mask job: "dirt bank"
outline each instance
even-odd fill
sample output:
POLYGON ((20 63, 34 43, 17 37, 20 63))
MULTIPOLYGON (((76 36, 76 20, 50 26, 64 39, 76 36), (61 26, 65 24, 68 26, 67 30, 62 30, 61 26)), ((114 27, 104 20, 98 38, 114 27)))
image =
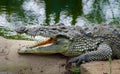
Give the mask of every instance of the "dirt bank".
MULTIPOLYGON (((64 65, 66 62, 66 58, 64 56, 60 55, 43 55, 45 56, 41 55, 19 55, 17 52, 18 49, 23 46, 28 45, 30 45, 36 43, 32 41, 16 40, 9 40, 2 37, 0 37, 0 74, 63 74, 65 73, 65 69, 64 65)), ((109 74, 109 62, 105 62, 101 61, 99 62, 93 62, 84 64, 80 67, 82 71, 82 74, 109 74)), ((112 63, 112 69, 113 74, 119 74, 120 72, 120 60, 114 60, 112 63)))

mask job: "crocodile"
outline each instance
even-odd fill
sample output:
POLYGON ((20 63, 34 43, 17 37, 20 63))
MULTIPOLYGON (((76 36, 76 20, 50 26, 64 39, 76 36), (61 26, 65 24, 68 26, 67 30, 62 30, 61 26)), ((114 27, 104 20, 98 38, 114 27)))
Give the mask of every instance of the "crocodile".
POLYGON ((66 56, 73 57, 68 61, 69 65, 71 63, 75 63, 78 65, 82 64, 84 62, 97 61, 108 60, 110 56, 111 57, 117 59, 119 59, 120 57, 120 34, 119 29, 115 27, 111 27, 108 25, 85 27, 84 28, 79 26, 65 26, 65 25, 61 23, 59 24, 46 26, 28 27, 20 27, 15 30, 18 33, 24 33, 35 36, 38 35, 45 37, 49 37, 49 39, 43 41, 31 46, 27 46, 21 47, 18 51, 19 54, 25 54, 29 53, 36 54, 52 54, 59 53, 66 56))

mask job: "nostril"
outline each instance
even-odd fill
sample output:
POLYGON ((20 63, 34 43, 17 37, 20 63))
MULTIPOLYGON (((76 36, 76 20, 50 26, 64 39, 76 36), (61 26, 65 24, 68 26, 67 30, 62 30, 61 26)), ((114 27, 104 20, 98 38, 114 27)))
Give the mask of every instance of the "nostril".
POLYGON ((20 49, 20 47, 18 50, 19 53, 20 49))
POLYGON ((30 47, 24 46, 23 47, 18 49, 18 53, 25 53, 26 51, 26 50, 30 49, 30 47))

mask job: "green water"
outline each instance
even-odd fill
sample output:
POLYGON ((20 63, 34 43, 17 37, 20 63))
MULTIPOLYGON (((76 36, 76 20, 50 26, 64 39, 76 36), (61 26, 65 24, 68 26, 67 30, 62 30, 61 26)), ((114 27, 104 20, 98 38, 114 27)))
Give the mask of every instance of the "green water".
POLYGON ((3 12, 9 15, 12 13, 16 13, 20 16, 24 16, 24 11, 21 7, 22 3, 23 5, 24 0, 1 0, 0 3, 0 14, 4 13, 3 12))
MULTIPOLYGON (((75 24, 77 22, 75 21, 77 17, 82 15, 83 11, 82 13, 82 0, 45 0, 46 6, 46 16, 47 17, 51 14, 52 13, 56 13, 56 15, 55 22, 58 23, 59 21, 59 16, 60 12, 65 10, 69 12, 67 15, 72 15, 73 20, 72 23, 73 24, 75 24)), ((46 17, 46 21, 48 23, 49 23, 49 19, 47 18, 46 17)))
MULTIPOLYGON (((110 10, 112 13, 108 13, 112 15, 112 18, 110 18, 114 20, 110 22, 112 23, 119 24, 120 22, 119 23, 120 18, 120 13, 118 13, 119 15, 118 15, 119 17, 114 16, 115 14, 114 15, 114 10, 112 8, 110 4, 110 1, 113 1, 111 0, 39 0, 42 1, 45 3, 45 11, 46 15, 44 16, 46 16, 45 23, 47 23, 48 26, 49 24, 49 17, 50 19, 49 15, 53 13, 55 13, 55 23, 58 23, 59 21, 60 13, 61 11, 65 11, 69 12, 65 15, 70 16, 72 16, 72 23, 70 24, 74 25, 76 22, 76 20, 78 17, 79 16, 85 17, 86 19, 93 23, 101 23, 106 22, 105 15, 103 11, 101 10, 103 9, 102 5, 105 6, 103 5, 108 5, 108 7, 111 7, 110 10), (86 6, 89 1, 93 1, 92 6, 91 10, 92 8, 92 11, 90 13, 86 14, 83 13, 84 9, 83 10, 83 6, 85 6, 85 3, 83 4, 84 1, 86 1, 86 6)), ((0 3, 0 14, 4 13, 3 12, 9 15, 13 14, 11 13, 15 13, 22 19, 24 19, 26 14, 24 14, 25 10, 23 9, 22 4, 26 1, 31 1, 29 0, 1 0, 0 3)), ((119 4, 118 9, 120 9, 120 1, 118 0, 116 0, 115 3, 118 4, 119 4)), ((38 2, 37 0, 33 0, 33 1, 38 2)), ((32 16, 30 17, 28 18, 30 18, 34 17, 32 16)), ((88 6, 89 8, 89 5, 88 6)))
POLYGON ((11 26, 14 27, 17 25, 28 25, 26 26, 33 25, 50 25, 50 22, 54 22, 52 23, 55 24, 60 22, 60 19, 65 25, 69 24, 72 25, 76 25, 76 23, 79 25, 81 25, 82 22, 82 25, 91 24, 99 24, 104 23, 111 24, 115 24, 119 25, 120 23, 120 0, 1 0, 0 3, 0 26, 7 27, 11 29, 11 26), (64 19, 62 16, 63 15, 62 12, 64 12, 67 14, 64 14, 64 19), (50 16, 50 15, 54 14, 54 17, 50 16), (60 16, 61 17, 63 18, 61 20, 60 16), (52 19, 52 21, 50 20, 52 19))

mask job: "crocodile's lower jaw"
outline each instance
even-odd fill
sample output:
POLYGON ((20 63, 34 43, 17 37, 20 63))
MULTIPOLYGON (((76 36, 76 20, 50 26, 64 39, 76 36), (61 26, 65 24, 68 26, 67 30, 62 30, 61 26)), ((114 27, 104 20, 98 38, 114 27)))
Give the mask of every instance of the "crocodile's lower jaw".
MULTIPOLYGON (((29 47, 25 46, 27 47, 23 47, 17 51, 19 52, 17 53, 28 53, 27 51, 29 51, 29 53, 32 53, 34 52, 35 54, 35 50, 33 50, 34 48, 45 47, 52 45, 54 43, 55 37, 53 37, 49 38, 49 39, 38 43, 32 46, 29 47), (31 50, 32 48, 32 51, 31 52, 28 50, 31 50)), ((37 51, 36 52, 37 54, 37 51)))
POLYGON ((30 54, 52 54, 57 52, 55 51, 49 51, 45 52, 47 51, 43 51, 35 50, 38 48, 34 48, 26 47, 25 46, 20 49, 18 51, 19 54, 27 54, 25 53, 30 54))

